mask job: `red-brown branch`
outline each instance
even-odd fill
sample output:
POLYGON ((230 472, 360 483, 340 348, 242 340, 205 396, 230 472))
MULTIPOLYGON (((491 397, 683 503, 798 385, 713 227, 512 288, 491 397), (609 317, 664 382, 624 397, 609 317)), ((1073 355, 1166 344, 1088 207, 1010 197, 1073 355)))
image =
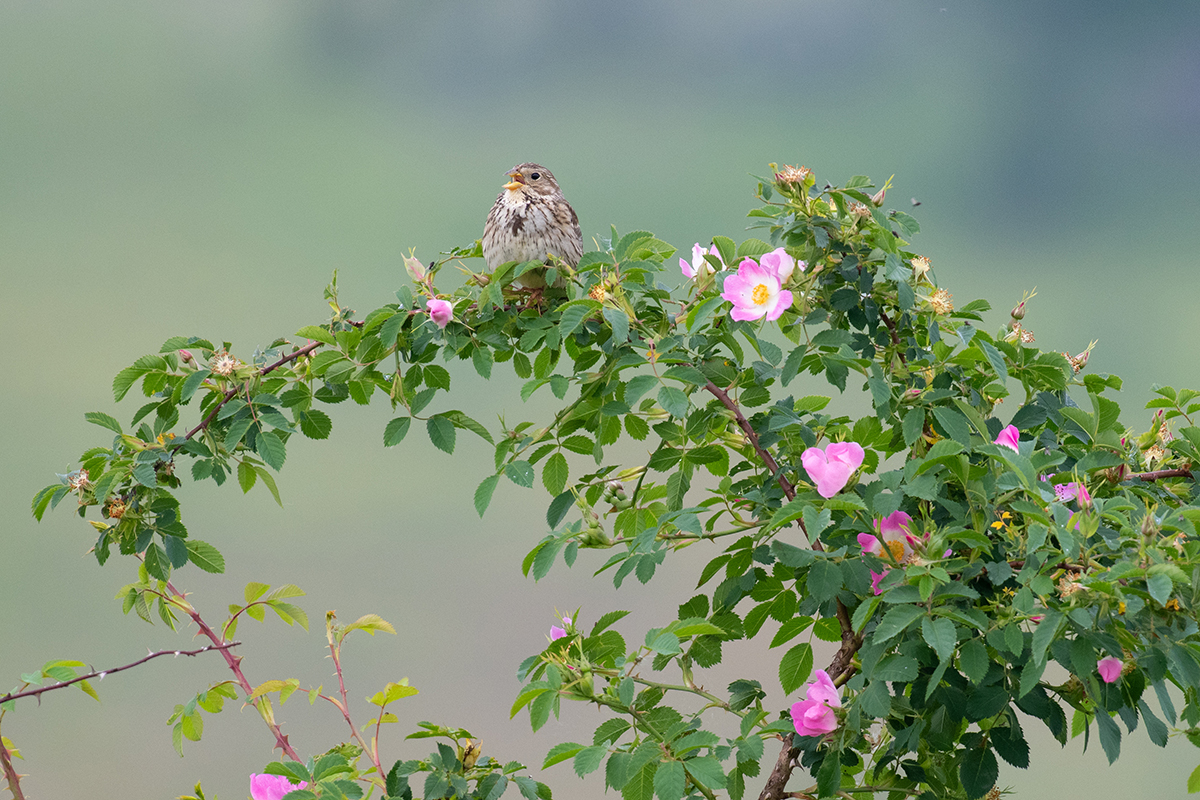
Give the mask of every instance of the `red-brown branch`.
MULTIPOLYGON (((216 417, 222 407, 241 391, 243 385, 239 384, 227 390, 221 400, 216 403, 207 416, 195 427, 186 433, 183 438, 184 442, 188 441, 198 433, 206 429, 216 417)), ((318 341, 314 341, 286 355, 258 371, 258 377, 264 376, 278 368, 294 360, 310 353, 325 343, 318 341)), ((175 446, 174 451, 178 451, 183 445, 175 446)))
POLYGON ((881 319, 885 324, 889 332, 893 343, 897 350, 897 356, 902 364, 906 364, 906 360, 903 352, 901 348, 901 344, 895 324, 886 314, 882 308, 878 308, 878 312, 881 319))
POLYGON ((167 655, 177 656, 182 655, 193 657, 206 652, 226 649, 242 644, 238 641, 221 644, 210 645, 194 650, 165 650, 150 653, 146 656, 131 663, 105 670, 94 671, 67 681, 8 694, 0 696, 0 704, 26 697, 37 696, 46 692, 64 688, 83 681, 98 677, 102 679, 107 675, 136 667, 153 659, 167 655))
POLYGON ((1131 479, 1136 478, 1145 481, 1153 481, 1175 477, 1191 477, 1193 473, 1190 468, 1175 468, 1139 473, 1133 473, 1128 476, 1131 479))
POLYGON ((9 752, 0 739, 0 768, 7 783, 8 788, 14 800, 25 800, 25 796, 20 786, 20 781, 21 775, 17 773, 12 763, 9 752))
MULTIPOLYGON (((179 598, 173 603, 190 617, 201 633, 215 645, 226 645, 222 638, 200 615, 174 586, 168 581, 166 585, 173 598, 179 598)), ((263 714, 260 704, 269 702, 264 695, 248 702, 256 708, 276 738, 276 746, 294 761, 302 760, 292 747, 271 714, 263 714)), ((229 669, 233 672, 238 684, 247 698, 253 693, 254 689, 245 676, 240 668, 241 657, 233 655, 226 648, 221 651, 229 669)))
MULTIPOLYGON (((772 455, 761 446, 757 434, 734 400, 726 392, 711 381, 708 381, 704 388, 718 399, 727 409, 733 413, 738 424, 747 438, 752 448, 764 465, 775 477, 787 498, 791 500, 795 498, 795 488, 782 473, 772 455)), ((817 549, 821 549, 818 542, 813 544, 817 549)))

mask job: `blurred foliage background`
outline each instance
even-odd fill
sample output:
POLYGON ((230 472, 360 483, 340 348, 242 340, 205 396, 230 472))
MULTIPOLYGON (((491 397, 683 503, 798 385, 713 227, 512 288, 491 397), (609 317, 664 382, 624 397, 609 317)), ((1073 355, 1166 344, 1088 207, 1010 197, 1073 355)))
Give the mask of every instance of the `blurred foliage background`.
MULTIPOLYGON (((102 669, 157 649, 190 646, 190 636, 121 616, 113 594, 133 576, 132 561, 116 559, 102 570, 86 552, 95 536, 65 505, 39 527, 28 514, 29 498, 107 434, 83 421, 83 411, 106 410, 127 422, 139 402, 112 409, 111 376, 174 333, 232 341, 239 356, 327 315, 320 289, 339 268, 343 303, 365 310, 384 304, 402 281, 407 247, 425 259, 477 238, 508 166, 533 159, 552 168, 581 219, 586 241, 609 230, 648 229, 684 250, 719 233, 742 239, 754 183, 770 161, 807 164, 821 181, 896 175, 887 205, 915 213, 925 230, 914 242, 959 304, 983 296, 995 305, 989 327, 1000 327, 1024 289, 1039 289, 1026 323, 1042 347, 1077 352, 1099 338, 1089 369, 1124 376, 1125 422, 1146 427, 1151 384, 1199 385, 1196 244, 1200 163, 1200 8, 1188 0, 1142 4, 1063 2, 611 2, 105 3, 17 0, 0 5, 0 271, 10 343, 0 353, 1 493, 10 513, 0 540, 0 686, 51 658, 79 658, 102 669)), ((538 766, 550 745, 588 735, 595 710, 573 705, 535 737, 524 720, 507 721, 519 659, 542 648, 555 613, 582 606, 585 625, 611 607, 635 609, 620 629, 635 639, 685 600, 709 552, 697 547, 668 562, 653 583, 616 593, 590 557, 535 584, 520 577, 520 557, 542 536, 545 497, 507 484, 482 522, 469 501, 491 455, 467 436, 452 459, 415 434, 394 450, 381 447, 389 410, 378 402, 368 409, 333 408, 334 438, 295 448, 280 479, 284 510, 262 490, 186 486, 181 495, 189 531, 227 554, 229 573, 214 579, 189 567, 176 582, 213 621, 249 580, 300 584, 314 625, 332 607, 344 622, 373 611, 394 623, 400 635, 353 641, 344 653, 354 698, 406 675, 420 690, 383 746, 389 760, 429 752, 399 739, 423 718, 468 728, 483 738, 485 754, 538 766)), ((249 774, 273 759, 270 739, 252 711, 228 707, 178 759, 165 722, 173 708, 226 674, 213 656, 155 662, 97 685, 103 702, 59 691, 6 717, 3 731, 23 749, 31 796, 178 796, 202 778, 210 796, 246 797, 249 774)), ((1023 797, 1180 796, 1197 756, 1183 743, 1160 752, 1138 731, 1115 769, 1076 739, 1064 751, 1034 724, 1034 767, 1000 773, 1023 797)), ((251 682, 297 676, 307 685, 332 684, 322 633, 246 622, 239 630, 251 682)), ((487 388, 469 367, 453 370, 462 409, 480 420, 538 418, 536 398, 523 408, 511 378, 487 388)), ((310 709, 298 695, 279 713, 300 752, 320 752, 348 735, 331 708, 310 709)), ((758 652, 731 650, 710 689, 741 676, 762 678, 780 708, 784 700, 758 652)), ((565 764, 543 776, 560 797, 599 798, 600 781, 580 782, 565 764)))

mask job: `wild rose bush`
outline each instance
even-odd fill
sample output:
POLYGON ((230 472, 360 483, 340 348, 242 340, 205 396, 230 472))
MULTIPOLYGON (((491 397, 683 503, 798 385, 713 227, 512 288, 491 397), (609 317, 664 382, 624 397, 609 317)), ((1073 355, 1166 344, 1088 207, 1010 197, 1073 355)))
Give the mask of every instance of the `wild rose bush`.
MULTIPOLYGON (((711 548, 695 593, 648 631, 621 630, 622 610, 582 609, 551 628, 547 647, 519 665, 524 685, 512 707, 539 730, 567 699, 597 705, 605 714, 590 742, 553 743, 542 767, 567 762, 630 799, 819 797, 877 792, 893 797, 979 798, 995 789, 1002 760, 1019 769, 1029 765, 1028 725, 1044 725, 1060 741, 1094 731, 1110 761, 1118 759, 1125 728, 1164 746, 1172 729, 1200 736, 1196 471, 1200 453, 1197 392, 1159 387, 1147 413, 1121 417, 1116 376, 1085 374, 1090 347, 1074 356, 1033 346, 1026 295, 989 334, 983 300, 958 306, 910 242, 920 227, 863 177, 817 190, 811 170, 787 166, 757 185, 762 205, 749 213, 762 238, 715 237, 674 266, 675 248, 644 231, 612 236, 570 271, 566 289, 532 296, 510 290, 511 279, 531 265, 507 264, 448 293, 436 285, 443 263, 480 258, 479 242, 430 265, 406 261, 414 285, 359 320, 339 304, 336 280, 326 291, 334 316, 243 360, 206 339, 175 337, 116 376, 117 401, 138 385, 146 399, 128 431, 108 413, 87 414, 114 437, 82 453, 79 468, 33 498, 37 518, 69 497, 99 533, 93 551, 102 566, 116 553, 134 558, 137 578, 123 590, 124 610, 194 626, 217 647, 229 647, 242 614, 308 624, 293 588, 251 584, 224 624, 210 624, 173 581, 224 568, 218 547, 190 536, 173 489, 186 479, 278 491, 274 477, 294 442, 331 435, 330 406, 388 401, 398 413, 383 431, 384 446, 400 446, 418 422, 436 447, 453 454, 459 430, 494 446, 494 463, 463 465, 482 477, 472 498, 482 516, 501 483, 548 492, 545 533, 521 564, 534 579, 584 560, 620 587, 632 577, 649 583, 660 565, 684 545, 711 548), (438 361, 469 360, 484 381, 505 364, 524 381, 520 399, 548 390, 562 405, 552 417, 493 430, 452 407, 450 374, 438 361), (778 658, 720 690, 704 689, 703 673, 742 639, 766 641, 778 658), (838 412, 830 389, 864 391, 874 410, 858 419, 838 412), (814 670, 813 638, 839 645, 829 664, 814 670), (764 687, 776 683, 793 699, 787 708, 766 707, 764 687), (646 457, 626 465, 610 456, 627 437, 646 457)), ((519 765, 483 755, 468 731, 422 722, 417 736, 445 739, 426 759, 385 759, 376 731, 304 759, 279 731, 276 706, 302 687, 285 677, 251 683, 247 665, 222 649, 233 676, 175 709, 175 743, 201 738, 200 717, 239 695, 256 707, 284 757, 264 769, 298 786, 288 798, 359 797, 370 784, 384 797, 496 799, 513 785, 529 800, 553 794, 519 765)), ((336 668, 345 635, 391 628, 370 614, 347 626, 327 618, 327 637, 336 668)), ((371 699, 378 721, 398 719, 388 707, 416 690, 391 682, 371 699)), ((347 696, 315 690, 351 721, 347 696)))

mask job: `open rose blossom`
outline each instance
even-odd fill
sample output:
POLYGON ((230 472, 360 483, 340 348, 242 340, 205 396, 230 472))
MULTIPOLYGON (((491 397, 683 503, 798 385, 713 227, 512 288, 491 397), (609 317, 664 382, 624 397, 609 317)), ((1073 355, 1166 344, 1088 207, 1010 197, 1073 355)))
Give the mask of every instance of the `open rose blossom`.
POLYGON ((797 733, 802 736, 822 736, 835 730, 838 725, 837 716, 833 709, 841 707, 840 695, 827 672, 818 668, 813 674, 816 680, 808 684, 806 691, 806 699, 795 703, 791 708, 791 717, 797 733))
POLYGON ((431 318, 439 327, 444 329, 453 317, 453 306, 450 302, 440 299, 434 298, 428 300, 426 305, 431 318))
POLYGON ((734 320, 743 321, 753 320, 765 317, 769 321, 777 320, 793 302, 792 292, 782 289, 782 282, 773 270, 759 264, 748 257, 742 261, 735 274, 728 275, 724 281, 724 290, 720 296, 734 305, 730 315, 734 320))
POLYGON ((818 493, 825 498, 833 497, 845 486, 851 476, 861 465, 864 459, 865 452, 859 444, 852 442, 831 443, 823 450, 815 447, 805 450, 800 457, 805 470, 816 483, 818 493))
POLYGON ((1090 506, 1091 502, 1091 497, 1085 486, 1079 482, 1070 482, 1072 483, 1060 484, 1054 486, 1056 498, 1059 502, 1065 503, 1071 500, 1078 500, 1081 507, 1090 506))
POLYGON ((263 774, 251 774, 251 800, 279 800, 292 791, 307 788, 309 783, 302 781, 298 784, 293 783, 284 776, 263 774))
POLYGON ((1121 660, 1111 656, 1102 659, 1097 662, 1097 670, 1104 682, 1110 684, 1118 680, 1122 672, 1124 665, 1121 660))
POLYGON ((718 249, 714 244, 709 250, 697 243, 693 247, 693 256, 690 264, 684 259, 680 258, 680 267, 685 276, 693 280, 699 275, 711 275, 714 271, 713 265, 704 258, 706 254, 714 256, 724 270, 725 266, 718 249))
POLYGON ((1007 425, 1000 433, 994 441, 994 443, 1011 449, 1015 452, 1019 452, 1019 433, 1017 428, 1012 425, 1007 425))

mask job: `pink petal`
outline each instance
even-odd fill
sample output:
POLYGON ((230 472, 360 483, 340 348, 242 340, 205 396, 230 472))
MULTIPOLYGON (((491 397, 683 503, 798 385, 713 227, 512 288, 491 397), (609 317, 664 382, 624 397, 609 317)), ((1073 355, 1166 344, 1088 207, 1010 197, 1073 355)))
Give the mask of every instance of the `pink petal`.
POLYGON ((792 293, 788 290, 781 290, 775 297, 773 301, 768 304, 768 309, 766 315, 767 321, 775 321, 788 309, 792 306, 794 299, 792 293))
POLYGON ((865 450, 856 442, 849 441, 830 444, 825 450, 829 459, 836 459, 848 465, 852 471, 857 469, 862 464, 865 457, 865 450))
POLYGON ((1019 433, 1016 427, 1012 425, 1008 425, 1000 433, 994 441, 994 443, 1011 449, 1015 452, 1019 452, 1019 433))
POLYGON ((560 639, 568 635, 567 634, 566 630, 557 626, 552 626, 550 630, 550 637, 552 641, 560 639))
POLYGON ((683 273, 687 278, 695 278, 696 273, 691 264, 682 258, 680 258, 680 266, 683 273))
POLYGON ((885 518, 875 520, 875 527, 882 534, 900 534, 906 531, 912 520, 911 516, 901 510, 897 510, 885 518))
POLYGON ((870 572, 872 588, 873 594, 877 596, 881 594, 880 582, 887 575, 889 570, 886 569, 880 573, 870 572))
POLYGON ((822 669, 816 669, 813 673, 816 680, 808 685, 806 692, 806 699, 824 703, 834 707, 841 707, 841 701, 839 692, 826 671, 822 669))
POLYGON ((880 552, 882 545, 877 536, 865 533, 859 533, 856 538, 861 548, 864 553, 876 553, 880 552))
POLYGON ((1114 657, 1110 656, 1097 661, 1097 669, 1102 679, 1106 683, 1110 684, 1119 679, 1124 666, 1123 661, 1114 657))

